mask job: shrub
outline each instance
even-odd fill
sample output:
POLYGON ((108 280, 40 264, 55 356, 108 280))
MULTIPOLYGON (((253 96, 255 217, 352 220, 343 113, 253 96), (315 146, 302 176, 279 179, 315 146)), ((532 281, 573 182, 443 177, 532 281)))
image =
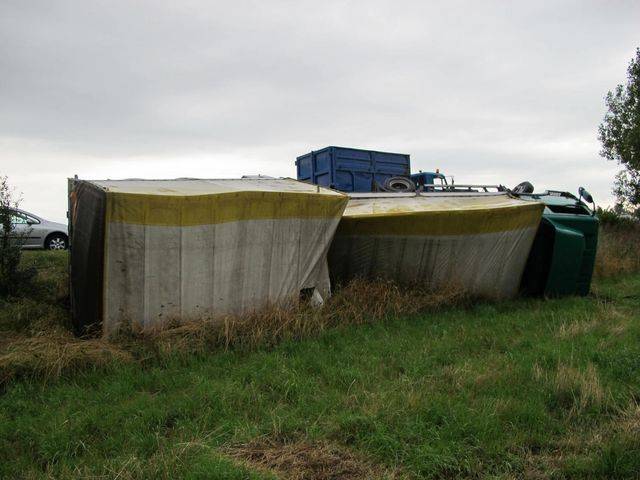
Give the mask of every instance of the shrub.
POLYGON ((32 269, 20 269, 21 251, 24 238, 17 233, 12 222, 13 212, 17 207, 19 202, 14 197, 13 191, 9 185, 7 176, 0 177, 0 295, 4 295, 13 294, 22 290, 29 284, 35 273, 32 269))
POLYGON ((640 272, 640 224, 629 222, 607 223, 603 223, 600 229, 598 243, 598 250, 596 260, 594 275, 599 278, 611 277, 622 274, 627 274, 640 272))
POLYGON ((598 208, 597 213, 599 219, 602 225, 606 227, 612 227, 633 228, 638 225, 640 220, 636 212, 634 214, 618 210, 614 208, 598 208))

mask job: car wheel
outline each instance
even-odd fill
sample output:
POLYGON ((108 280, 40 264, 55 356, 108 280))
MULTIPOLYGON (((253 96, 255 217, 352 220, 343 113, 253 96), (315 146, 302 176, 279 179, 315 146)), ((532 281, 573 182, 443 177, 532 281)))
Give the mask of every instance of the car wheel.
POLYGON ((68 245, 67 237, 61 234, 53 234, 46 239, 45 248, 48 250, 66 250, 68 245))

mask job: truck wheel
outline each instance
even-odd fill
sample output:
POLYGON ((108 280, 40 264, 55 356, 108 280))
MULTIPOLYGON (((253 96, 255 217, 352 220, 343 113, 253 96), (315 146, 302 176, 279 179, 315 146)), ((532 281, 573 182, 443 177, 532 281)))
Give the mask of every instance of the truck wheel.
POLYGON ((515 187, 513 188, 512 192, 516 194, 530 194, 534 192, 534 187, 530 182, 526 181, 519 184, 515 187))
POLYGON ((385 180, 383 187, 386 191, 393 192, 410 192, 415 191, 415 185, 411 179, 404 177, 396 176, 394 177, 390 177, 385 180))

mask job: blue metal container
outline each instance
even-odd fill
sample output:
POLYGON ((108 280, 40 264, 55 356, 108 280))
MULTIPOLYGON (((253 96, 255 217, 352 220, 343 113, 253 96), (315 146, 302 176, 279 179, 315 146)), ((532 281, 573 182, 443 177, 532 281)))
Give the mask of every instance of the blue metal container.
POLYGON ((410 156, 406 154, 391 153, 331 146, 297 157, 296 161, 297 171, 297 179, 303 181, 327 187, 346 192, 370 192, 376 190, 377 185, 382 185, 387 178, 394 176, 410 176, 410 156))

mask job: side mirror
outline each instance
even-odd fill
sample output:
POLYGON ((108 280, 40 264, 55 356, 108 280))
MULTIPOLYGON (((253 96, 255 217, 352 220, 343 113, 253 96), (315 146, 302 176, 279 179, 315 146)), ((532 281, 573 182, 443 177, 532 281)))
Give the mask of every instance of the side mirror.
POLYGON ((579 195, 579 198, 583 198, 587 203, 593 204, 594 202, 592 195, 582 187, 580 187, 578 191, 579 195))

